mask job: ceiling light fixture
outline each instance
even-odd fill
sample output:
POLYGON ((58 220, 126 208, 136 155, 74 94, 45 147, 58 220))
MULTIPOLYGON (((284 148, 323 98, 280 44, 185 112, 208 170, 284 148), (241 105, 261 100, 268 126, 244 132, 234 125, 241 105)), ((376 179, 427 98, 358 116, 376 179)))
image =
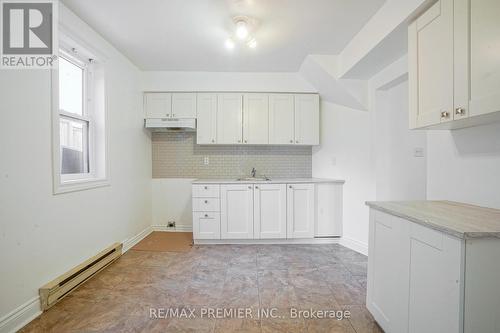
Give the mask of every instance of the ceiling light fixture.
POLYGON ((235 25, 235 29, 233 33, 229 35, 229 38, 225 41, 225 45, 226 49, 231 50, 236 47, 236 43, 241 44, 245 43, 247 47, 253 49, 257 47, 257 42, 255 38, 251 33, 255 30, 255 19, 251 19, 245 16, 234 16, 233 19, 233 24, 235 25))
POLYGON ((241 40, 243 40, 247 38, 249 34, 249 33, 246 21, 241 20, 236 22, 236 36, 241 40))

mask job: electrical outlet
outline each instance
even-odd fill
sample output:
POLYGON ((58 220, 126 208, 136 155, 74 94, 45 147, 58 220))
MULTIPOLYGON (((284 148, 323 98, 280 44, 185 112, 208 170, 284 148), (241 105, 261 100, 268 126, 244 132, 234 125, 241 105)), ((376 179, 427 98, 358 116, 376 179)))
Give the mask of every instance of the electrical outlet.
POLYGON ((210 157, 206 156, 204 158, 204 165, 209 165, 209 158, 210 157))
POLYGON ((176 222, 174 221, 168 221, 167 226, 167 227, 171 228, 175 228, 176 224, 176 222))

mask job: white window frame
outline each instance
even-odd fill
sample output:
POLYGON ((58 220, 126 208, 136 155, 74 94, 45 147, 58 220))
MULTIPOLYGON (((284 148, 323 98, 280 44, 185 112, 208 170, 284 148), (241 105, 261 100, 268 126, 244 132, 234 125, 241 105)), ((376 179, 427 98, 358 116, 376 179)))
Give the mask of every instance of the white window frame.
POLYGON ((94 137, 94 130, 91 106, 93 100, 91 83, 92 69, 91 64, 82 57, 80 57, 76 54, 71 54, 66 49, 61 48, 59 51, 59 57, 64 58, 65 60, 82 69, 83 75, 82 90, 82 115, 75 114, 59 108, 59 121, 62 117, 88 123, 87 124, 87 132, 82 143, 85 157, 87 159, 88 173, 70 174, 61 174, 61 182, 68 182, 78 180, 91 179, 96 177, 95 168, 95 159, 93 139, 94 137))
POLYGON ((53 69, 51 74, 52 88, 52 118, 53 172, 53 193, 57 194, 83 190, 110 185, 109 176, 108 153, 108 132, 106 91, 99 94, 105 96, 98 111, 93 107, 97 104, 94 98, 97 85, 94 86, 96 62, 100 67, 102 77, 104 59, 103 55, 95 55, 86 44, 69 37, 66 33, 59 31, 60 38, 59 43, 60 56, 83 69, 83 100, 82 111, 82 116, 59 109, 59 72, 57 68, 53 69), (88 126, 86 143, 89 149, 83 149, 88 151, 88 173, 61 175, 60 117, 86 122, 88 126), (97 134, 96 125, 96 117, 105 123, 99 124, 102 132, 97 134), (101 153, 98 157, 96 153, 98 144, 101 153), (97 116, 96 112, 104 112, 97 116), (99 135, 100 141, 95 140, 99 135))

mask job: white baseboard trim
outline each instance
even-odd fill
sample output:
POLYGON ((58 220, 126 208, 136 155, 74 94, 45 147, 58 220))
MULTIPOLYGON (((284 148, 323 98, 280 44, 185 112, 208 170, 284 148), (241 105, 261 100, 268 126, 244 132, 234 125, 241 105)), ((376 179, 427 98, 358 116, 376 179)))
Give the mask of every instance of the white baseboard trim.
POLYGON ((167 227, 167 225, 153 225, 152 228, 153 231, 159 231, 178 232, 192 232, 192 226, 186 225, 178 225, 174 228, 170 227, 167 227))
POLYGON ((40 300, 39 296, 37 296, 15 309, 11 312, 0 319, 0 333, 13 333, 17 331, 39 316, 42 313, 40 305, 40 300))
POLYGON ((339 238, 313 238, 311 239, 251 239, 229 240, 217 240, 219 239, 211 240, 212 239, 202 240, 203 239, 194 240, 194 243, 199 245, 220 244, 268 244, 266 245, 275 244, 334 244, 339 243, 339 238))
POLYGON ((341 245, 346 247, 350 249, 365 255, 368 255, 368 244, 359 241, 351 238, 346 237, 342 237, 339 242, 341 245))
POLYGON ((153 230, 151 226, 149 226, 136 235, 122 242, 123 246, 122 253, 126 252, 135 245, 151 233, 153 230))

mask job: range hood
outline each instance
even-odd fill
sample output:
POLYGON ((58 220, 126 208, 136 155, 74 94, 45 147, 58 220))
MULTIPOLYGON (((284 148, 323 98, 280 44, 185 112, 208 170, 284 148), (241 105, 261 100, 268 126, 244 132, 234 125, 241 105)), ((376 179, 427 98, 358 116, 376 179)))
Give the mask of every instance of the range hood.
POLYGON ((152 130, 156 132, 173 131, 196 131, 196 119, 192 118, 186 119, 177 119, 157 118, 151 119, 153 118, 145 119, 145 127, 152 130))

